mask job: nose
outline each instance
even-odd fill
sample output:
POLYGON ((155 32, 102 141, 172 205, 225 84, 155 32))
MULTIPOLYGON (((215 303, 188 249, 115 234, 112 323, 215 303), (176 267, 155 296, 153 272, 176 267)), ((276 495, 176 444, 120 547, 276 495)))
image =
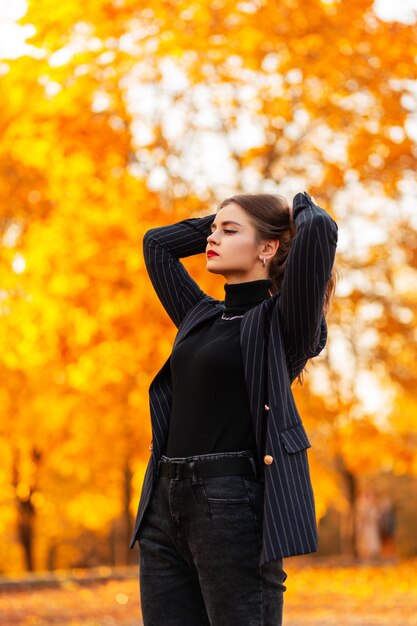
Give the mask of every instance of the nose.
POLYGON ((215 243, 214 234, 215 233, 211 233, 207 238, 207 243, 215 243))

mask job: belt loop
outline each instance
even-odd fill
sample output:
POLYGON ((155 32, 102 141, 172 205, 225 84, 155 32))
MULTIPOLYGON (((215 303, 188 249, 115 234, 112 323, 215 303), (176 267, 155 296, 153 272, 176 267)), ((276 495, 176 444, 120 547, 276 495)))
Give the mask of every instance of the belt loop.
POLYGON ((192 474, 191 479, 192 477, 192 485, 193 485, 197 484, 198 480, 197 481, 197 476, 195 468, 195 462, 193 459, 190 463, 190 467, 192 474))
POLYGON ((255 460, 252 456, 253 455, 249 455, 249 457, 248 457, 252 466, 253 472, 254 472, 254 476, 258 478, 258 471, 257 466, 255 460))

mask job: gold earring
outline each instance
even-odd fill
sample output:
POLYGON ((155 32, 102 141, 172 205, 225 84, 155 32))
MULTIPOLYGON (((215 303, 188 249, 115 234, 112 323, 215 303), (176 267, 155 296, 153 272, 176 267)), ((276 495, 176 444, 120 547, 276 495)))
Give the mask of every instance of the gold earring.
POLYGON ((262 262, 264 268, 266 265, 265 257, 262 257, 262 262))

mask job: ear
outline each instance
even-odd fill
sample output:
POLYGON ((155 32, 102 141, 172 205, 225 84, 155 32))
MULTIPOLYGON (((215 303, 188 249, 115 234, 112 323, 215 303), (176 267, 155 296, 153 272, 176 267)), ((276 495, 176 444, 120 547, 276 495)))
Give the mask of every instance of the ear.
POLYGON ((274 256, 279 246, 279 240, 277 239, 270 239, 265 242, 264 242, 263 246, 262 253, 267 254, 271 254, 271 256, 274 256))

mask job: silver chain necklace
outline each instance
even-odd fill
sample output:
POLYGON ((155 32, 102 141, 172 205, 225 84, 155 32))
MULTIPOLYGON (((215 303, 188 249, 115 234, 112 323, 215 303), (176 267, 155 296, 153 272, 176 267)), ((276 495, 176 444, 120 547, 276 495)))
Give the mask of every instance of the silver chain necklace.
POLYGON ((241 318, 245 315, 237 315, 229 317, 225 316, 223 312, 221 318, 225 320, 230 320, 238 318, 241 318))

